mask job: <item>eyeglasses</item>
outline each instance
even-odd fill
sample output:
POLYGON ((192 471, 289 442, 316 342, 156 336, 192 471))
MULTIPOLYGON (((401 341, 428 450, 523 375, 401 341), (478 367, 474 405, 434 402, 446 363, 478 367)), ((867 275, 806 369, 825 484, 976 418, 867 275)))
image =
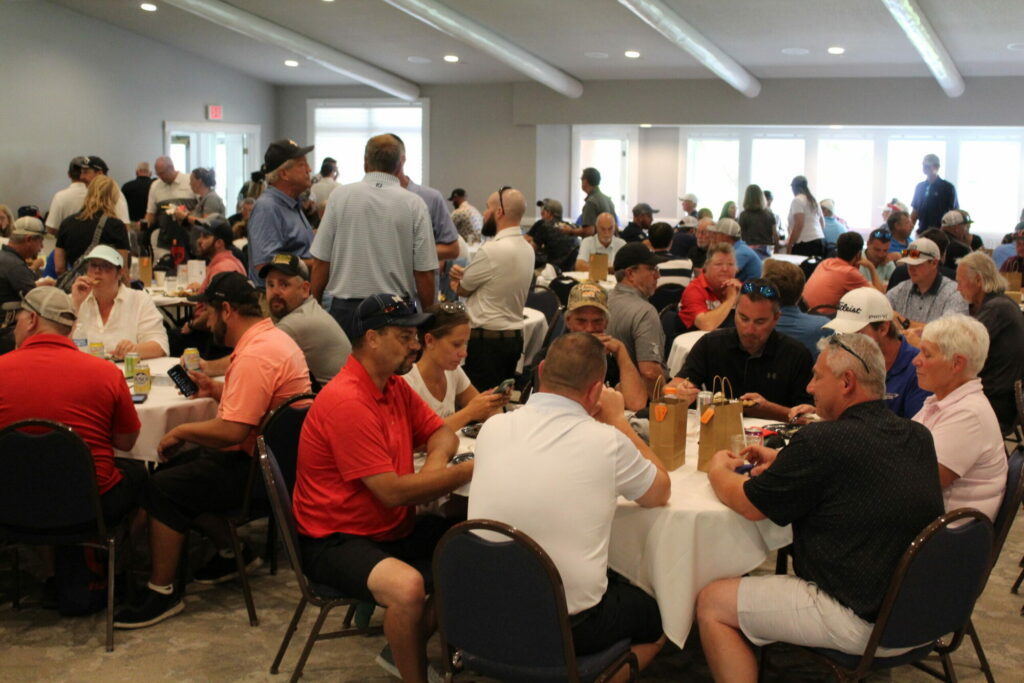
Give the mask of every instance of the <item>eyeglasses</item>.
POLYGON ((869 234, 869 239, 874 239, 887 242, 891 241, 892 235, 888 230, 884 229, 876 229, 869 234))
POLYGON ((936 256, 930 253, 922 251, 918 249, 904 249, 901 253, 902 257, 918 258, 922 257, 933 260, 937 258, 936 256))
POLYGON ((497 189, 499 201, 499 206, 504 214, 503 200, 502 196, 505 191, 512 189, 511 186, 502 186, 497 189))
POLYGON ((751 281, 747 281, 741 288, 741 294, 749 295, 755 292, 766 298, 771 299, 778 298, 779 295, 777 290, 773 286, 766 284, 756 285, 751 281))
POLYGON ((862 357, 846 344, 838 338, 838 335, 833 335, 827 338, 830 346, 838 346, 845 351, 853 356, 859 361, 860 361, 864 368, 866 373, 870 374, 870 370, 866 362, 862 357))
POLYGON ((465 304, 461 301, 445 301, 438 304, 438 310, 446 314, 465 313, 466 309, 465 304))

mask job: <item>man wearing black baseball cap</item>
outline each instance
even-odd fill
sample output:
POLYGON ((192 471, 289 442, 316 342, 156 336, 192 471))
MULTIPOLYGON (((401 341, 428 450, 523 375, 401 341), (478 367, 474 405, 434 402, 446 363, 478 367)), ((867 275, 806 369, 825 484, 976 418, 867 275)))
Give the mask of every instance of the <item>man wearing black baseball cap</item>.
POLYGON ((385 633, 394 659, 388 670, 395 668, 403 680, 427 680, 426 643, 433 620, 418 567, 431 558, 435 545, 451 523, 438 516, 417 516, 415 506, 435 499, 465 484, 472 476, 472 462, 447 466, 458 446, 458 438, 399 375, 411 370, 420 346, 417 328, 429 323, 433 315, 420 312, 397 294, 372 294, 356 308, 353 353, 339 374, 322 390, 308 413, 300 441, 293 505, 306 574, 314 581, 338 589, 344 594, 387 606, 385 633), (427 460, 419 472, 414 472, 413 449, 425 446, 427 460))
POLYGON ((656 309, 647 301, 657 287, 659 259, 641 242, 632 242, 620 248, 614 258, 613 267, 618 283, 609 295, 608 300, 610 322, 607 332, 625 345, 630 356, 650 390, 658 377, 663 377, 664 365, 665 334, 656 309))
POLYGON ((202 372, 188 372, 199 389, 194 398, 210 397, 218 402, 217 415, 213 419, 179 425, 165 435, 157 448, 161 461, 168 461, 149 480, 142 506, 148 511, 152 566, 147 590, 138 602, 122 609, 115 617, 115 627, 129 629, 149 627, 184 610, 181 596, 174 591, 174 582, 185 533, 197 522, 221 550, 193 576, 198 583, 218 583, 237 577, 239 563, 249 571, 261 563, 246 546, 241 564, 229 549, 231 541, 224 528, 204 522, 204 513, 222 513, 240 506, 244 498, 258 426, 266 415, 289 397, 310 391, 310 375, 301 351, 292 339, 261 314, 258 291, 240 273, 228 272, 215 275, 204 292, 188 299, 206 303, 207 327, 212 330, 217 343, 235 348, 223 382, 213 380, 202 372), (187 443, 199 447, 180 454, 181 447, 187 443))
POLYGON ((312 228, 302 210, 300 196, 311 187, 310 167, 305 156, 315 147, 311 146, 301 146, 293 140, 283 139, 271 143, 266 150, 262 169, 266 176, 267 190, 262 193, 255 203, 247 225, 249 244, 249 278, 260 287, 264 283, 258 272, 278 253, 291 253, 303 259, 311 259, 310 248, 313 237, 312 228))
MULTIPOLYGON (((207 261, 206 275, 202 283, 189 283, 189 287, 200 293, 205 292, 214 277, 221 273, 232 272, 245 276, 246 271, 233 245, 231 229, 224 218, 217 215, 195 221, 194 226, 197 233, 196 243, 198 255, 207 261)), ((193 313, 193 320, 188 326, 193 330, 205 330, 205 304, 199 303, 193 313)))

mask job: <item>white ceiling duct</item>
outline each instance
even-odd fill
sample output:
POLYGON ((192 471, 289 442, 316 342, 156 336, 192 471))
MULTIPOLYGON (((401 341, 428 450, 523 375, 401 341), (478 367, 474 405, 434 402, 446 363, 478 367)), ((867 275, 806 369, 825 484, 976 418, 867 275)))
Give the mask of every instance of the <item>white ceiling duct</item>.
POLYGON ((659 0, 618 0, 620 4, 630 10, 646 23, 672 42, 690 54, 702 64, 731 86, 746 96, 752 98, 760 94, 761 84, 757 79, 674 11, 659 0))
POLYGON ((557 92, 571 98, 579 98, 583 92, 582 83, 484 26, 453 10, 432 0, 383 0, 387 3, 439 31, 470 45, 517 70, 557 92))
POLYGON ((950 98, 959 97, 965 91, 965 85, 962 77, 948 52, 915 0, 882 0, 882 2, 919 53, 939 84, 950 98))
POLYGON ((345 54, 331 47, 255 15, 217 0, 162 0, 167 4, 171 5, 258 41, 290 51, 325 68, 376 88, 401 99, 411 101, 419 96, 419 88, 416 84, 398 77, 373 65, 345 54))

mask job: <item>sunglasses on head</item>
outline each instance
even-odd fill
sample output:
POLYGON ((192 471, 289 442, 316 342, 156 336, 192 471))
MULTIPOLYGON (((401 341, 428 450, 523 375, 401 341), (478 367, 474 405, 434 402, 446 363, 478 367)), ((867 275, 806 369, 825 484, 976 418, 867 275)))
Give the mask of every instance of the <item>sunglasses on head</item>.
POLYGON ((778 298, 779 295, 777 290, 773 286, 766 284, 756 285, 752 282, 745 282, 741 288, 741 294, 745 294, 748 295, 756 292, 765 298, 770 299, 778 298))
POLYGON ((935 259, 936 257, 929 253, 924 252, 918 249, 904 249, 901 253, 902 257, 918 258, 923 257, 929 259, 935 259))
POLYGON ((465 304, 461 301, 445 301, 438 304, 438 310, 446 314, 465 313, 466 309, 465 304))
POLYGON ((497 189, 499 201, 499 206, 504 214, 503 199, 503 193, 508 190, 512 189, 511 186, 502 186, 497 189))
POLYGON ((838 338, 838 335, 833 335, 827 338, 830 346, 837 346, 839 347, 857 359, 863 366, 866 373, 870 374, 870 370, 866 362, 862 357, 846 344, 838 338))
POLYGON ((892 235, 888 230, 884 229, 876 229, 869 234, 869 239, 874 239, 887 242, 891 241, 892 235))

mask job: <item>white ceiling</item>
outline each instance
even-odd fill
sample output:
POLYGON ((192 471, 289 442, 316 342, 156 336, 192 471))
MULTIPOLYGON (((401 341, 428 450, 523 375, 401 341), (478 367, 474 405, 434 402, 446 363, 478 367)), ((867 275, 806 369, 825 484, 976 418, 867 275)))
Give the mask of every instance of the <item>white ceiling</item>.
MULTIPOLYGON (((664 0, 685 19, 758 78, 930 76, 917 53, 879 0, 664 0), (794 46, 811 51, 806 56, 788 56, 780 51, 794 46), (825 49, 833 44, 847 48, 843 56, 829 56, 825 49)), ((712 74, 614 0, 442 0, 448 7, 485 26, 579 80, 713 78, 712 74), (622 56, 629 48, 641 51, 642 58, 634 60, 622 56), (586 52, 606 52, 606 60, 586 56, 586 52)), ((454 38, 440 33, 380 0, 228 0, 230 4, 418 84, 526 81, 523 74, 454 38), (462 62, 450 65, 442 60, 444 54, 458 54, 462 62), (430 64, 409 63, 408 57, 429 57, 430 64)), ((356 82, 301 58, 299 68, 284 67, 283 61, 293 56, 283 49, 267 46, 157 0, 158 12, 141 12, 138 0, 49 0, 57 4, 280 85, 350 85, 356 82)), ((917 0, 964 76, 1024 76, 1024 52, 1006 49, 1009 43, 1024 43, 1024 0, 917 0)))

